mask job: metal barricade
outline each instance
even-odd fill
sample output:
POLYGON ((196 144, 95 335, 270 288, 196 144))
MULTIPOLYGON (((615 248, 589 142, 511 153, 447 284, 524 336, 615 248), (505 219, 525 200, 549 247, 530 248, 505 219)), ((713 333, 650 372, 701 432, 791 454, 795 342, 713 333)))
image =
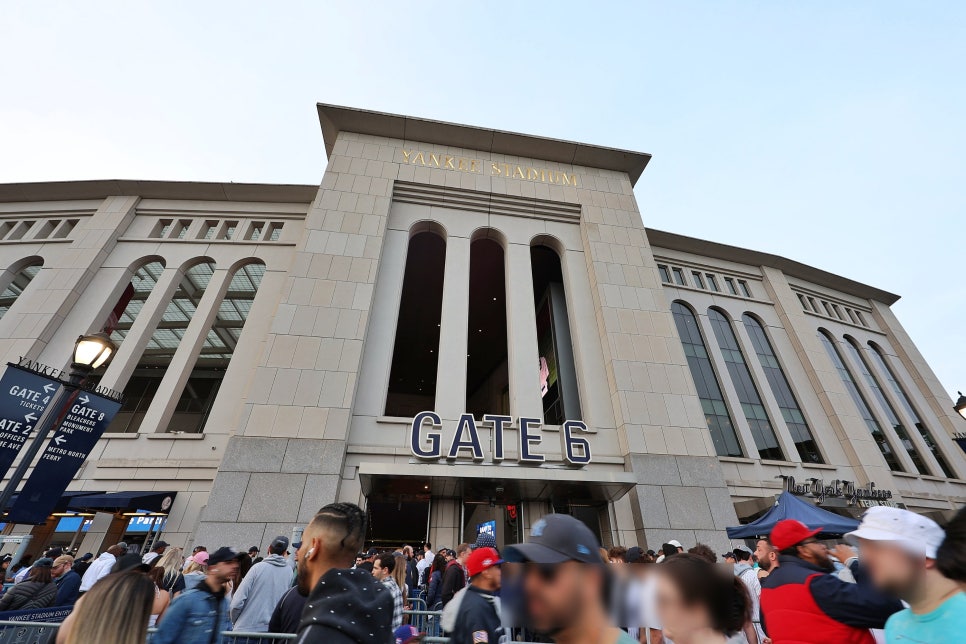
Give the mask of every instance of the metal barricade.
POLYGON ((437 637, 441 635, 441 628, 440 623, 442 611, 414 610, 408 610, 403 613, 409 616, 409 623, 413 626, 420 632, 428 635, 437 637))
POLYGON ((419 597, 413 597, 408 600, 410 605, 410 610, 419 611, 425 611, 429 610, 426 604, 425 600, 419 597))
POLYGON ((222 632, 222 636, 224 644, 271 644, 282 641, 293 640, 296 638, 296 634, 266 633, 255 633, 231 631, 222 632))
POLYGON ((58 627, 58 623, 0 621, 0 644, 46 644, 58 627))

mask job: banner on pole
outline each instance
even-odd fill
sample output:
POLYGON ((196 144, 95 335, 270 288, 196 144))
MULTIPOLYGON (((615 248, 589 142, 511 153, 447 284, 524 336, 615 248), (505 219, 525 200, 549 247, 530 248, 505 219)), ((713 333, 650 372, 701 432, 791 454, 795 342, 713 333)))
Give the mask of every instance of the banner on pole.
POLYGON ((81 391, 59 424, 54 430, 51 438, 36 464, 30 477, 19 494, 7 517, 7 521, 14 523, 41 524, 46 522, 48 516, 120 408, 121 403, 86 391, 81 391))
POLYGON ((36 423, 47 409, 61 383, 55 380, 26 370, 11 363, 0 379, 0 479, 6 474, 33 430, 36 423))

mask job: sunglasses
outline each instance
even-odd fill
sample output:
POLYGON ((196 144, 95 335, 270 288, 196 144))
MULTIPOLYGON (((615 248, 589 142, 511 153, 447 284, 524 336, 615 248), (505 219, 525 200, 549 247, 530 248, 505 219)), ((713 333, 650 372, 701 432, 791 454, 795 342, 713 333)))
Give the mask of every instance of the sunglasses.
POLYGON ((552 583, 557 577, 559 570, 559 565, 549 564, 529 563, 526 568, 528 572, 535 573, 544 583, 552 583))

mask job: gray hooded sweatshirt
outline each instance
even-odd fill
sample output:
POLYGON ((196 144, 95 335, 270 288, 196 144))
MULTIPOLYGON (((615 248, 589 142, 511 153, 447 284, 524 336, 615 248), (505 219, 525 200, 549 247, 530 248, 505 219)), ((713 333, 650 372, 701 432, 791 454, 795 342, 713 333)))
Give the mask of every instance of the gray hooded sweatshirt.
POLYGON ((230 605, 230 617, 233 624, 233 630, 243 632, 268 632, 268 625, 275 607, 281 598, 292 585, 294 580, 293 570, 289 561, 282 556, 273 554, 252 567, 233 594, 230 605))

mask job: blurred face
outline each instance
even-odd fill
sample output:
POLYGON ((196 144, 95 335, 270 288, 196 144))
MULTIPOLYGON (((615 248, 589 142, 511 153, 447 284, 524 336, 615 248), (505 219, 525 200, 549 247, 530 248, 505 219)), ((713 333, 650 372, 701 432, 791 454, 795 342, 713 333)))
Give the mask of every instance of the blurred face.
POLYGON ((869 572, 875 586, 889 593, 903 598, 910 597, 916 587, 922 583, 926 572, 927 560, 914 556, 892 543, 859 539, 863 565, 869 572))
POLYGON ((68 572, 71 568, 70 564, 66 563, 62 563, 57 565, 52 566, 51 571, 52 577, 57 578, 68 572))
POLYGON ((355 565, 358 566, 362 564, 364 560, 361 556, 357 556, 355 560, 355 565))
POLYGON ((698 605, 687 605, 683 600, 680 591, 670 577, 664 574, 658 574, 656 588, 656 605, 665 636, 672 639, 687 639, 690 634, 696 631, 708 628, 710 624, 710 619, 706 609, 698 605))
POLYGON ((373 576, 377 579, 382 580, 389 576, 390 574, 387 568, 383 567, 381 559, 376 558, 373 562, 373 567, 372 572, 373 576))
POLYGON ((524 589, 528 615, 532 624, 538 631, 552 635, 579 621, 585 607, 599 601, 601 593, 600 571, 589 565, 569 561, 564 563, 550 565, 530 563, 525 564, 524 577, 524 589))
POLYGON ((501 586, 502 579, 500 566, 496 565, 486 569, 479 574, 481 584, 474 582, 474 584, 483 588, 491 590, 498 590, 501 586))
POLYGON ((755 552, 759 565, 762 570, 768 571, 772 568, 776 555, 772 548, 766 540, 759 540, 757 543, 755 552))
POLYGON ((231 560, 229 561, 220 563, 208 567, 208 574, 214 576, 217 581, 223 583, 235 577, 239 570, 239 562, 236 560, 231 560))
POLYGON ((826 545, 814 539, 808 539, 797 546, 798 553, 801 558, 822 568, 829 570, 834 570, 834 566, 829 556, 828 549, 826 545))

